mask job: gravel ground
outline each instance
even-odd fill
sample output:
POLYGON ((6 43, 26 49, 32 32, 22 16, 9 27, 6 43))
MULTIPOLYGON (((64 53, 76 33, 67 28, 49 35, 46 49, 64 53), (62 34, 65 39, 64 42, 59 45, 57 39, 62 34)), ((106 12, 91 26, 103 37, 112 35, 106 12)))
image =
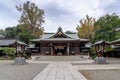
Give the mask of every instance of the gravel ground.
POLYGON ((48 65, 45 63, 30 63, 23 65, 12 65, 11 63, 7 62, 0 62, 0 80, 34 80, 32 79, 48 65))
POLYGON ((88 59, 83 59, 78 55, 76 56, 41 56, 37 57, 38 58, 34 60, 38 61, 86 61, 88 59))
POLYGON ((113 70, 81 70, 80 72, 89 80, 120 80, 120 68, 119 70, 117 69, 113 70))
POLYGON ((74 65, 72 66, 77 65, 96 65, 98 64, 90 63, 74 63, 76 62, 70 64, 74 65))
MULTIPOLYGON (((106 58, 106 60, 108 64, 105 65, 112 64, 120 64, 120 58, 106 58)), ((75 65, 99 65, 94 63, 95 62, 89 63, 74 63, 76 62, 70 64, 75 65)))

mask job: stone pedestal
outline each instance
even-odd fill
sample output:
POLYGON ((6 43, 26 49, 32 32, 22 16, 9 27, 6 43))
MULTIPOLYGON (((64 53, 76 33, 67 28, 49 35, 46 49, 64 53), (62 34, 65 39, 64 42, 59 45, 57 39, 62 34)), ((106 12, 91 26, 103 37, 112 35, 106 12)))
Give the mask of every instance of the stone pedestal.
POLYGON ((27 63, 25 58, 23 57, 16 57, 14 61, 14 64, 22 65, 27 63))
POLYGON ((95 63, 100 64, 106 64, 106 59, 103 57, 96 57, 95 59, 95 63))

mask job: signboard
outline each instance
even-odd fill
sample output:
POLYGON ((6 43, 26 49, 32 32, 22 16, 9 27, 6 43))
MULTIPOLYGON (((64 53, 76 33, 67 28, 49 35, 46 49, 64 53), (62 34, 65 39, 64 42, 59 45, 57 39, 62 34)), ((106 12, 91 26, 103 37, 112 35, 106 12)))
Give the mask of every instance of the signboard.
POLYGON ((21 51, 21 46, 17 46, 17 51, 21 51))

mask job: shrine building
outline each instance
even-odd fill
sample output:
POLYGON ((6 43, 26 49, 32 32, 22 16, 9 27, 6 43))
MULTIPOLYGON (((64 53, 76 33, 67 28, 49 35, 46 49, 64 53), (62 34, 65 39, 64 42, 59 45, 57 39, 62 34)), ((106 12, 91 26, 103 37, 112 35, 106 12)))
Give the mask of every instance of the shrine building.
POLYGON ((42 37, 38 39, 34 39, 30 41, 35 45, 35 49, 39 50, 38 51, 38 54, 41 55, 80 55, 83 51, 87 51, 88 48, 85 46, 87 42, 88 44, 89 40, 90 39, 82 39, 77 36, 77 33, 64 33, 61 27, 59 27, 56 33, 43 33, 42 37))

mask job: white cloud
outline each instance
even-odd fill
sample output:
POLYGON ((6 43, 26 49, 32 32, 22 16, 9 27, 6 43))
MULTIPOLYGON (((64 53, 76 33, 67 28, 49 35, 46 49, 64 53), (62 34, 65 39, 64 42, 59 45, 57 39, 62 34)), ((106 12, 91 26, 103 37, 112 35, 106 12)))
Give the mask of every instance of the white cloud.
MULTIPOLYGON (((62 26, 65 31, 67 30, 76 31, 76 27, 79 23, 79 20, 84 17, 87 15, 85 14, 91 15, 89 16, 98 17, 102 15, 100 14, 104 14, 103 13, 102 9, 99 8, 99 1, 95 0, 89 1, 91 0, 76 0, 72 1, 66 0, 61 0, 55 1, 57 0, 52 0, 51 4, 52 3, 56 3, 56 6, 57 4, 60 8, 68 11, 72 13, 71 14, 67 14, 62 16, 63 17, 61 20, 61 16, 59 19, 59 16, 56 16, 56 20, 51 20, 53 19, 49 18, 49 24, 46 20, 45 30, 49 31, 50 32, 51 30, 47 28, 49 26, 47 25, 52 25, 52 29, 53 31, 53 27, 55 28, 61 26, 62 26), (60 22, 57 22, 58 21, 60 22)), ((56 29, 55 30, 56 32, 56 29)))
MULTIPOLYGON (((45 29, 45 31, 50 32, 55 32, 58 27, 61 26, 64 30, 65 31, 67 30, 76 31, 76 27, 79 23, 79 20, 85 17, 87 13, 90 16, 97 18, 106 13, 105 9, 106 7, 114 2, 116 0, 106 0, 108 1, 104 0, 29 0, 30 1, 36 3, 36 5, 45 10, 45 24, 43 26, 45 29)), ((5 19, 0 19, 1 23, 0 21, 0 26, 8 27, 9 26, 16 25, 19 18, 20 13, 15 9, 15 5, 21 4, 25 2, 26 1, 28 0, 17 0, 16 1, 12 0, 1 0, 0 3, 1 4, 5 5, 12 13, 10 13, 8 12, 9 15, 12 14, 16 15, 12 18, 11 19, 8 15, 0 14, 0 18, 1 16, 5 19)))
POLYGON ((6 29, 4 28, 9 27, 16 26, 18 24, 18 20, 15 18, 11 19, 13 18, 9 18, 9 17, 2 14, 0 14, 0 29, 6 29))
POLYGON ((1 11, 0 16, 0 29, 6 29, 4 28, 9 27, 16 26, 18 24, 18 20, 20 15, 18 11, 17 11, 15 7, 17 4, 12 0, 0 0, 0 4, 2 4, 2 6, 0 8, 1 11))

